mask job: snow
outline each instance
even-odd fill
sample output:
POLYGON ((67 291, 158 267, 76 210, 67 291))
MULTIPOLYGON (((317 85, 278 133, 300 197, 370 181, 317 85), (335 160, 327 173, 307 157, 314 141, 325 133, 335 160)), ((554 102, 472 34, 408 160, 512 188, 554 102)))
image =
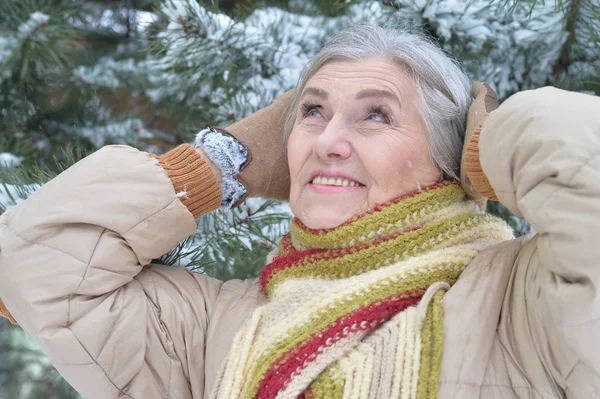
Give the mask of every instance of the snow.
POLYGON ((490 2, 486 0, 459 1, 455 0, 443 0, 432 2, 417 2, 409 0, 397 0, 393 3, 402 17, 412 19, 415 25, 429 24, 440 39, 440 43, 445 50, 457 56, 471 79, 487 82, 496 90, 500 99, 517 91, 545 85, 552 76, 551 66, 556 60, 566 37, 564 30, 564 12, 558 11, 554 4, 537 3, 530 14, 530 4, 508 2, 490 2))
POLYGON ((257 211, 264 206, 267 200, 260 198, 249 198, 238 208, 228 212, 220 210, 201 218, 196 233, 184 247, 183 254, 178 260, 177 265, 187 267, 198 254, 195 250, 201 248, 203 257, 220 265, 219 267, 231 267, 219 252, 207 244, 206 231, 212 232, 215 228, 214 221, 219 220, 219 227, 227 226, 227 232, 236 236, 236 243, 250 249, 254 243, 263 241, 265 236, 277 241, 283 234, 289 231, 292 214, 288 203, 274 203, 261 212, 257 211), (259 235, 253 234, 239 228, 235 223, 248 218, 255 220, 274 214, 283 216, 283 220, 263 225, 259 235), (250 216, 247 209, 251 209, 250 216))
POLYGON ((377 3, 359 3, 351 6, 347 15, 335 18, 320 16, 299 15, 275 7, 259 8, 243 21, 236 21, 223 14, 217 14, 202 7, 196 1, 184 0, 171 0, 163 3, 160 10, 162 15, 168 18, 165 29, 157 35, 165 47, 165 53, 158 57, 148 55, 145 59, 136 61, 131 59, 117 60, 105 58, 93 66, 76 68, 74 78, 85 83, 100 87, 116 88, 128 85, 133 76, 147 80, 144 86, 145 94, 155 102, 166 101, 186 102, 188 108, 200 104, 206 106, 207 96, 215 106, 213 113, 220 118, 219 123, 226 123, 232 113, 238 120, 266 105, 274 98, 295 86, 301 71, 325 40, 344 26, 361 21, 376 21, 384 16, 383 7, 377 3), (235 90, 222 90, 214 85, 223 82, 235 90), (185 72, 173 73, 174 68, 185 72))
POLYGON ((534 232, 534 231, 531 225, 526 221, 513 215, 514 216, 510 216, 510 218, 514 224, 516 230, 520 232, 521 234, 526 235, 534 232))
POLYGON ((92 15, 87 16, 88 22, 96 29, 108 31, 111 31, 117 34, 124 35, 131 29, 138 33, 145 34, 148 27, 159 20, 159 16, 152 12, 136 10, 131 10, 124 8, 119 8, 115 9, 104 9, 99 19, 92 15), (130 25, 119 21, 128 21, 134 22, 130 25))
POLYGON ((13 154, 6 152, 0 152, 0 167, 14 167, 19 165, 22 161, 22 157, 19 157, 13 154))
MULTIPOLYGON (((274 225, 268 225, 264 226, 261 232, 263 235, 270 236, 277 238, 281 237, 285 232, 289 231, 290 222, 293 216, 288 203, 282 203, 276 204, 267 208, 266 211, 259 213, 254 213, 258 209, 264 205, 267 200, 260 198, 248 198, 240 208, 238 218, 243 219, 248 217, 248 209, 253 210, 252 216, 256 218, 274 214, 287 214, 289 219, 281 223, 274 225)), ((261 238, 253 235, 249 235, 247 236, 239 236, 241 242, 249 248, 251 247, 252 243, 261 238)), ((232 233, 236 232, 235 228, 229 228, 232 233)))
POLYGON ((23 41, 31 39, 33 34, 38 41, 47 39, 45 35, 40 28, 49 22, 50 17, 46 14, 39 12, 30 13, 29 19, 19 26, 14 34, 4 33, 0 36, 0 84, 6 79, 10 78, 13 71, 9 62, 14 61, 13 56, 18 52, 23 41))
MULTIPOLYGON (((116 57, 103 57, 95 65, 75 68, 72 79, 84 85, 114 89, 133 86, 154 102, 177 103, 191 109, 199 109, 214 119, 216 125, 225 126, 250 114, 267 105, 276 97, 296 85, 302 70, 326 40, 345 26, 359 22, 367 22, 400 26, 419 26, 426 23, 433 28, 443 49, 456 56, 471 79, 488 82, 502 99, 514 92, 547 84, 552 78, 552 67, 567 36, 564 32, 563 15, 550 4, 538 4, 529 18, 529 6, 516 6, 512 12, 502 2, 445 0, 434 1, 396 0, 391 2, 395 7, 386 7, 379 2, 361 1, 351 5, 345 15, 337 17, 305 15, 275 7, 257 8, 245 20, 236 21, 226 15, 207 10, 194 0, 170 0, 163 2, 159 11, 166 27, 157 34, 166 51, 158 55, 147 54, 142 60, 124 56, 130 48, 121 49, 116 57)), ((139 135, 152 135, 140 125, 118 123, 83 127, 77 133, 89 138, 96 145, 114 142, 133 144, 139 135)), ((157 13, 135 15, 138 24, 147 26, 157 20, 157 13)), ((599 61, 576 64, 569 72, 598 68, 599 61)), ((309 6, 299 2, 293 7, 312 13, 309 6)), ((3 46, 0 37, 0 53, 11 48, 10 42, 3 46)), ((102 112, 102 107, 96 107, 93 112, 102 112)))
POLYGON ((146 11, 131 9, 125 7, 121 7, 101 9, 101 6, 88 5, 84 5, 82 12, 81 18, 74 18, 69 15, 65 15, 65 20, 75 27, 84 31, 97 32, 102 32, 103 34, 122 35, 136 35, 138 39, 142 39, 146 37, 149 26, 158 21, 159 17, 155 13, 146 11))
POLYGON ((159 16, 152 12, 142 11, 137 11, 135 15, 134 20, 136 21, 137 25, 141 31, 146 31, 148 27, 159 20, 159 16))
MULTIPOLYGON (((137 39, 118 47, 117 52, 101 59, 95 65, 75 68, 72 77, 75 82, 94 88, 137 88, 154 102, 168 101, 192 109, 200 109, 219 123, 229 123, 231 118, 240 119, 268 104, 272 99, 295 86, 301 71, 326 40, 345 26, 359 22, 431 27, 440 45, 463 65, 471 79, 486 81, 497 91, 501 99, 517 91, 552 83, 554 78, 552 68, 567 37, 564 27, 565 13, 555 8, 554 2, 537 2, 530 15, 530 4, 517 4, 509 10, 514 1, 462 0, 394 0, 383 2, 361 0, 352 4, 345 15, 337 17, 318 16, 318 6, 301 0, 292 0, 288 3, 293 12, 274 7, 258 8, 242 21, 203 8, 198 0, 164 0, 158 13, 139 11, 132 14, 137 39), (166 23, 157 36, 165 48, 164 53, 135 58, 128 55, 146 46, 148 27, 158 21, 159 13, 166 23)), ((112 121, 109 109, 99 103, 92 109, 102 122, 80 126, 60 126, 65 130, 88 138, 97 147, 110 143, 136 144, 139 137, 151 137, 154 133, 147 130, 139 119, 112 121)), ((582 74, 592 76, 600 69, 598 49, 589 46, 589 37, 600 30, 596 14, 600 1, 589 0, 581 10, 573 47, 578 59, 563 76, 573 79, 582 74)), ((24 39, 44 40, 43 25, 53 21, 45 13, 35 12, 11 35, 0 36, 0 83, 10 75, 12 55, 19 51, 24 39)), ((86 27, 71 21, 77 27, 123 34, 127 27, 118 21, 124 11, 119 8, 88 16, 86 27)), ((15 187, 9 186, 7 192, 0 188, 0 203, 9 202, 9 194, 18 194, 15 187)), ((282 212, 291 216, 288 204, 273 207, 269 212, 282 212)), ((252 199, 247 202, 251 209, 258 209, 265 200, 252 199)), ((18 162, 17 156, 0 154, 0 161, 18 162)), ((248 246, 251 238, 245 237, 241 240, 248 246)), ((267 226, 274 231, 285 226, 267 226)), ((6 118, 7 110, 2 108, 2 116, 6 118)))
POLYGON ((47 24, 50 18, 51 17, 46 14, 37 11, 29 15, 29 19, 18 27, 18 38, 21 39, 29 38, 33 34, 39 31, 39 28, 47 24))
POLYGON ((10 78, 12 71, 8 64, 14 52, 18 49, 19 45, 19 40, 13 35, 0 35, 0 84, 6 79, 10 78))
POLYGON ((80 66, 73 70, 73 74, 75 79, 93 86, 116 88, 123 86, 129 76, 138 72, 138 66, 132 58, 117 61, 110 57, 103 57, 94 65, 90 67, 80 66))
POLYGON ((137 145, 139 138, 150 138, 155 137, 153 133, 145 128, 142 121, 136 118, 119 121, 112 121, 97 125, 71 126, 62 125, 58 127, 64 131, 87 138, 97 148, 110 144, 124 144, 137 145))
POLYGON ((42 185, 31 185, 17 186, 4 183, 0 183, 0 210, 6 209, 16 205, 26 199, 30 195, 38 189, 42 185))
POLYGON ((600 20, 599 16, 600 4, 600 0, 591 0, 583 2, 578 12, 578 23, 575 30, 574 42, 572 45, 572 52, 577 56, 577 61, 567 73, 570 79, 580 79, 583 76, 588 76, 596 82, 600 69, 600 44, 596 41, 590 40, 590 38, 598 38, 600 30, 600 20), (581 73, 586 73, 585 75, 581 75, 581 73))

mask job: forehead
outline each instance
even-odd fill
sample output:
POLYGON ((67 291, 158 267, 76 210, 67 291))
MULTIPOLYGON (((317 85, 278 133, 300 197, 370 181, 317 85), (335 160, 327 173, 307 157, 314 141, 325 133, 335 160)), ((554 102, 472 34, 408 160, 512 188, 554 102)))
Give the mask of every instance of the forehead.
POLYGON ((327 63, 317 70, 307 82, 306 87, 316 87, 328 92, 356 92, 366 88, 385 89, 391 91, 401 97, 413 94, 415 90, 413 78, 407 68, 394 61, 386 59, 377 58, 375 59, 332 61, 327 63))

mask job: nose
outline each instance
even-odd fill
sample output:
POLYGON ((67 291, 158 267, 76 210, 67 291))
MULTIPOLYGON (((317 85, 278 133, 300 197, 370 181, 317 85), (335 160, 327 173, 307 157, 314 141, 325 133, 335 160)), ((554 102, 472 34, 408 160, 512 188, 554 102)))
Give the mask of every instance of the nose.
POLYGON ((326 127, 319 135, 314 144, 313 152, 320 158, 325 161, 339 161, 347 159, 352 155, 352 146, 348 140, 349 130, 348 126, 342 121, 341 115, 337 115, 330 119, 326 127))

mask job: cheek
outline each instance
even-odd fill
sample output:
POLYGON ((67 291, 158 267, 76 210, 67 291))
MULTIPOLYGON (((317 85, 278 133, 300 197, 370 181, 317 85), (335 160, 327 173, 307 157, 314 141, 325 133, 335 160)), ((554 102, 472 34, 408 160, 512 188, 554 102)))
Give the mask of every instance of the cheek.
POLYGON ((412 179, 413 168, 409 167, 413 165, 414 161, 410 159, 410 153, 388 150, 384 152, 380 152, 376 158, 370 162, 372 173, 370 173, 375 180, 377 186, 381 189, 389 189, 394 190, 405 185, 407 181, 412 179))
POLYGON ((293 131, 288 140, 287 147, 287 152, 289 168, 292 186, 292 190, 295 185, 299 184, 299 180, 302 176, 301 175, 302 169, 305 164, 312 153, 312 144, 310 140, 310 136, 298 131, 293 131))
POLYGON ((398 140, 399 134, 393 136, 382 140, 375 145, 369 145, 366 139, 365 144, 360 146, 362 155, 361 159, 373 182, 375 190, 370 194, 377 197, 384 196, 383 201, 415 189, 420 184, 434 183, 437 170, 429 157, 428 143, 415 140, 398 140))
POLYGON ((401 173, 412 170, 410 167, 419 161, 417 159, 417 149, 412 147, 410 144, 396 138, 387 138, 382 140, 367 140, 359 146, 359 150, 362 154, 361 158, 365 164, 365 166, 373 177, 379 176, 380 178, 397 176, 401 173))
POLYGON ((292 177, 293 178, 297 171, 301 166, 301 158, 299 148, 301 144, 297 138, 297 134, 292 133, 289 138, 287 144, 287 152, 289 169, 292 177))

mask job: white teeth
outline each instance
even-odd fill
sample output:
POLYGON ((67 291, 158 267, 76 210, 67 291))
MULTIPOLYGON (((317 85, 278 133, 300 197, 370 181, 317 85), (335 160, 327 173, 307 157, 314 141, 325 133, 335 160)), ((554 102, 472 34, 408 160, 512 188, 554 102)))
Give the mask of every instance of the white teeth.
POLYGON ((329 178, 322 176, 318 176, 313 179, 312 184, 321 185, 340 186, 344 186, 344 187, 348 186, 353 187, 360 186, 360 184, 354 181, 349 180, 344 178, 335 178, 331 177, 329 178))

